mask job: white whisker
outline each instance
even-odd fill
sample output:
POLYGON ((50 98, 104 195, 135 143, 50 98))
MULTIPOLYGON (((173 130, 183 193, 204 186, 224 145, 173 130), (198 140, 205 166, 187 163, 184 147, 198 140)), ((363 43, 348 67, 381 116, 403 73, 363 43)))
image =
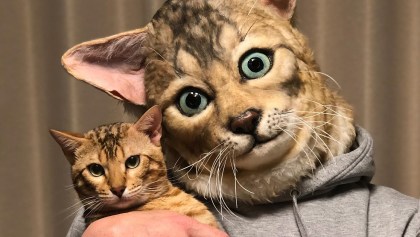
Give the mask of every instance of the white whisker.
POLYGON ((337 80, 336 81, 333 77, 326 73, 317 71, 301 70, 303 72, 310 72, 320 74, 323 76, 324 76, 331 80, 338 88, 340 90, 342 89, 340 85, 337 80))
POLYGON ((258 1, 259 0, 255 0, 252 6, 247 15, 248 16, 251 14, 255 7, 258 1))
MULTIPOLYGON (((298 140, 296 138, 296 134, 292 132, 287 130, 280 127, 277 128, 284 132, 292 139, 295 141, 296 145, 298 145, 302 151, 305 155, 309 162, 310 163, 312 163, 312 160, 311 160, 309 155, 305 148, 306 147, 308 147, 309 150, 317 160, 318 158, 318 157, 314 151, 313 152, 313 148, 311 148, 306 144, 305 143, 303 147, 302 144, 303 143, 298 142, 298 140)), ((314 171, 312 167, 312 169, 312 174, 314 171)))

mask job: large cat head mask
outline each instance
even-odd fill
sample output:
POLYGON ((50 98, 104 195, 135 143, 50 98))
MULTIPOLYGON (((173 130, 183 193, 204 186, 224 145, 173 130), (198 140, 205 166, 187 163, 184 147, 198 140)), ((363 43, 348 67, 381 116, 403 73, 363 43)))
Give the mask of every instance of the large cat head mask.
POLYGON ((163 121, 165 145, 169 166, 174 168, 175 175, 191 189, 211 197, 236 198, 245 201, 266 200, 291 187, 323 161, 346 151, 355 137, 351 110, 341 98, 327 88, 303 36, 292 26, 291 21, 296 4, 294 0, 172 0, 165 3, 145 28, 140 29, 80 44, 69 50, 63 57, 63 64, 72 75, 104 91, 117 99, 140 106, 161 105, 164 117, 163 121))

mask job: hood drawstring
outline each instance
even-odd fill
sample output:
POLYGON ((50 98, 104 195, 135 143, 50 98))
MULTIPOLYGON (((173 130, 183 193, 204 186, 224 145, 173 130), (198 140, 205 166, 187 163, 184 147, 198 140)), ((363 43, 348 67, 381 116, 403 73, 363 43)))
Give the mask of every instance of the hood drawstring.
POLYGON ((308 237, 306 228, 305 227, 303 223, 301 215, 298 207, 297 198, 299 195, 299 191, 295 189, 293 190, 292 190, 290 194, 293 200, 293 210, 296 223, 301 237, 308 237))

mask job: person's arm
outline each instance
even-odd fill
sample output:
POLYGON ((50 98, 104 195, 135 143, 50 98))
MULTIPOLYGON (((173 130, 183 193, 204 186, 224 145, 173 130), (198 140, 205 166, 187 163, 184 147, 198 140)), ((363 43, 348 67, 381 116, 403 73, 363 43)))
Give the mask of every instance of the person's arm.
MULTIPOLYGON (((121 236, 144 237, 157 237, 161 236, 174 237, 227 237, 227 234, 217 229, 199 222, 189 217, 170 211, 134 211, 126 213, 103 218, 92 223, 83 234, 83 237, 110 237, 121 236)), ((66 235, 70 237, 74 235, 66 235)))

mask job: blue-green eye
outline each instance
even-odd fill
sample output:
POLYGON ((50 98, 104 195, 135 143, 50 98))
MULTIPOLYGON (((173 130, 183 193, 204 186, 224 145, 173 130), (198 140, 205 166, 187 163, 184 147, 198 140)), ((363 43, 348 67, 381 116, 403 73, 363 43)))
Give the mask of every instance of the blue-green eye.
POLYGON ((105 174, 105 172, 102 166, 98 164, 92 164, 88 166, 88 169, 92 176, 97 177, 99 177, 105 174))
POLYGON ((134 168, 138 167, 138 166, 140 162, 140 156, 138 155, 134 155, 136 156, 131 156, 126 160, 125 164, 126 168, 130 169, 134 169, 134 168))
POLYGON ((184 90, 179 98, 178 105, 180 111, 184 114, 188 116, 192 116, 198 114, 204 110, 207 106, 209 102, 208 98, 206 94, 197 89, 191 88, 184 90))
POLYGON ((245 54, 241 59, 239 63, 239 66, 241 74, 245 79, 255 79, 263 77, 263 76, 269 72, 272 66, 272 53, 266 50, 252 50, 252 51, 245 54))

